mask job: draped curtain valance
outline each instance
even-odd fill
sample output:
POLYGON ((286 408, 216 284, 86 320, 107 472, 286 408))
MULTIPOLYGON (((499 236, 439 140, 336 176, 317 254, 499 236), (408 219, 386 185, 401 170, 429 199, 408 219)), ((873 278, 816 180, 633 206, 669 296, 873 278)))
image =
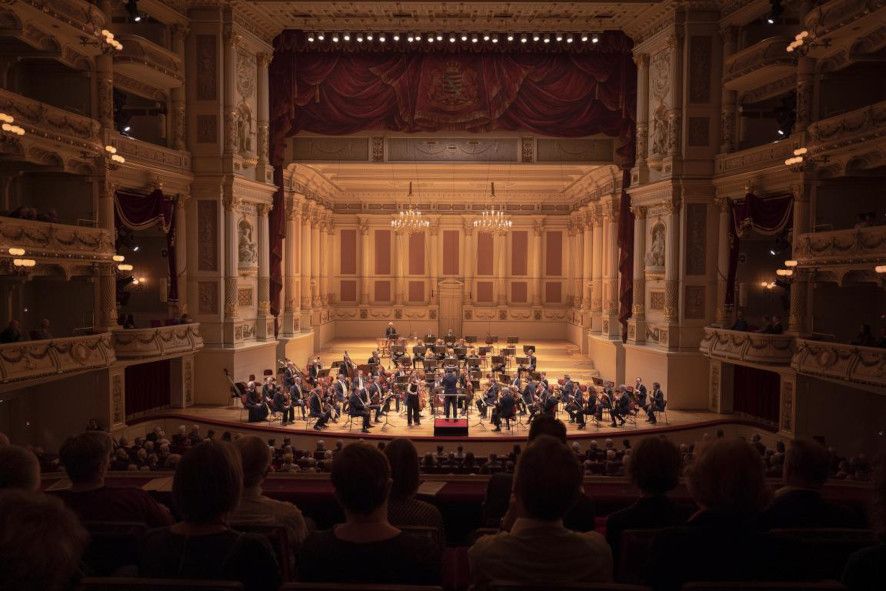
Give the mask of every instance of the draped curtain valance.
POLYGON ((159 227, 166 236, 168 272, 167 297, 170 303, 176 303, 178 299, 178 277, 176 265, 175 224, 175 200, 166 199, 161 190, 157 189, 148 194, 122 190, 115 193, 115 225, 134 231, 145 230, 154 227, 159 227))
POLYGON ((726 305, 732 305, 735 301, 735 288, 740 242, 742 238, 747 237, 751 232, 766 236, 776 236, 784 233, 792 227, 793 195, 779 195, 763 198, 748 192, 743 199, 735 200, 730 202, 730 211, 729 239, 730 253, 726 292, 726 305))

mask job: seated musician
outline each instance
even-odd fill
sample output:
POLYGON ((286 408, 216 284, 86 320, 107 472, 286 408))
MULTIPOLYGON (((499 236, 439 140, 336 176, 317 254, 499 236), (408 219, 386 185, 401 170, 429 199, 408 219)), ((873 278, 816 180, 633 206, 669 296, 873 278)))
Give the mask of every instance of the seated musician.
POLYGON ((397 338, 398 334, 396 329, 394 326, 393 322, 389 322, 387 327, 385 331, 385 336, 388 340, 392 340, 397 338))
POLYGON ((650 401, 647 407, 647 421, 655 425, 656 421, 655 412, 662 412, 665 408, 665 401, 664 394, 659 383, 657 382, 653 382, 653 390, 650 401))
POLYGON ((283 385, 284 389, 289 390, 293 383, 293 379, 296 374, 296 370, 292 361, 287 360, 284 367, 283 376, 283 385))
POLYGON ((637 377, 635 381, 634 392, 637 404, 640 408, 645 409, 647 405, 647 394, 648 392, 647 387, 643 383, 641 377, 637 377))
POLYGON ((477 353, 476 348, 471 347, 467 354, 465 358, 465 365, 468 367, 479 367, 480 363, 480 359, 477 353))
POLYGON ((369 433, 370 423, 370 410, 365 400, 362 395, 362 391, 355 388, 351 393, 349 400, 349 406, 348 413, 353 418, 358 417, 362 417, 362 433, 369 433))
POLYGON ((412 347, 413 352, 413 356, 412 361, 413 369, 415 369, 417 362, 421 362, 425 357, 427 353, 427 348, 422 344, 417 344, 412 347))
POLYGON ((504 419, 510 430, 510 420, 514 418, 516 411, 515 401, 513 393, 510 388, 505 388, 499 401, 499 405, 493 410, 492 417, 492 422, 496 425, 495 432, 501 432, 501 423, 504 419))
POLYGON ((483 395, 482 399, 477 399, 477 407, 483 419, 487 417, 487 409, 495 405, 498 399, 500 388, 500 386, 492 375, 488 375, 489 384, 483 395))
POLYGON ((544 387, 541 396, 542 404, 541 409, 541 413, 555 418, 558 404, 559 402, 558 398, 546 387, 544 387))
POLYGON ((250 376, 253 387, 247 389, 247 395, 245 405, 248 411, 248 422, 259 422, 267 420, 270 410, 265 400, 261 390, 255 387, 254 382, 254 376, 250 376))
POLYGON ((587 400, 585 405, 584 414, 593 416, 598 426, 602 419, 602 408, 599 400, 597 391, 593 384, 591 384, 588 389, 587 400))
POLYGON ((317 419, 314 426, 315 430, 319 431, 326 427, 331 415, 330 411, 325 408, 325 405, 322 399, 321 389, 318 387, 313 390, 309 402, 309 416, 317 419))
POLYGON ((319 373, 322 368, 322 363, 321 363, 319 355, 315 355, 313 359, 308 366, 309 375, 312 383, 316 383, 319 373))
POLYGON ((535 382, 530 377, 526 382, 520 394, 522 403, 521 415, 522 414, 530 413, 530 423, 531 421, 531 416, 535 414, 534 401, 534 396, 537 386, 535 382))
POLYGON ((571 406, 567 410, 570 414, 570 422, 575 421, 577 424, 577 428, 582 431, 586 426, 586 422, 584 417, 585 413, 585 408, 584 393, 580 385, 576 384, 576 386, 572 400, 571 406))
POLYGON ((627 422, 625 418, 629 413, 630 397, 625 389, 622 387, 617 390, 615 401, 614 399, 610 413, 612 419, 611 426, 615 427, 618 420, 618 426, 623 425, 627 422))
POLYGON ((456 340, 453 329, 448 329, 448 330, 444 340, 446 344, 451 344, 455 342, 456 340))
POLYGON ((377 374, 378 368, 381 364, 380 352, 376 348, 372 353, 370 357, 368 358, 367 363, 371 366, 375 366, 374 370, 377 374))
POLYGON ((501 373, 505 371, 506 361, 504 356, 498 356, 492 367, 492 373, 501 373))
POLYGON ((306 402, 302 384, 301 377, 296 375, 293 383, 289 390, 293 407, 299 407, 301 410, 301 415, 303 419, 306 417, 306 402))
POLYGON ((275 392, 273 399, 273 409, 275 413, 277 412, 282 413, 281 426, 285 426, 294 422, 294 410, 291 397, 291 394, 284 389, 278 388, 275 392))
POLYGON ((432 361, 436 360, 436 357, 434 351, 433 346, 428 346, 425 350, 423 359, 426 361, 432 361))
POLYGON ((472 385, 466 371, 463 368, 458 374, 458 386, 467 395, 459 399, 459 404, 463 417, 467 412, 467 408, 472 391, 472 385))
POLYGON ((537 367, 537 358, 535 354, 535 349, 529 349, 527 353, 527 359, 525 369, 531 372, 535 372, 537 367))

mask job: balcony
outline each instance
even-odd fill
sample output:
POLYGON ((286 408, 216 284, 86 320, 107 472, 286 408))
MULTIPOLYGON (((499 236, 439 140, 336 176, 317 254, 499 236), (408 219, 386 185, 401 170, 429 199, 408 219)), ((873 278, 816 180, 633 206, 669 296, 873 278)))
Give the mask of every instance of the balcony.
POLYGON ((191 175, 191 152, 178 150, 123 136, 118 133, 110 133, 107 139, 107 144, 117 148, 117 153, 125 158, 128 163, 136 163, 148 167, 157 167, 170 172, 191 175))
POLYGON ((758 88, 766 84, 794 74, 796 70, 796 60, 791 53, 786 52, 786 47, 793 39, 787 36, 778 36, 765 39, 728 57, 724 64, 724 86, 729 90, 744 92, 758 88))
POLYGON ((76 61, 79 54, 97 55, 100 51, 99 44, 81 44, 81 39, 97 38, 99 32, 109 26, 111 20, 96 6, 87 0, 6 0, 1 11, 4 25, 0 35, 12 38, 38 52, 44 52, 63 61, 76 61))
POLYGON ((863 347, 839 343, 815 341, 804 339, 797 339, 797 349, 790 364, 798 373, 862 385, 874 387, 882 392, 886 392, 886 348, 863 347))
POLYGON ((122 329, 113 331, 113 341, 116 354, 119 359, 143 359, 174 356, 195 352, 203 348, 203 339, 199 331, 199 323, 182 325, 175 325, 142 329, 122 329))
POLYGON ((799 146, 794 142, 789 140, 784 140, 777 142, 771 143, 725 154, 716 155, 715 164, 716 175, 721 176, 749 171, 758 171, 771 167, 780 170, 784 169, 784 160, 794 155, 792 151, 799 146))
POLYGON ((0 159, 28 162, 52 171, 79 174, 90 174, 95 166, 94 157, 104 152, 100 134, 101 128, 98 121, 5 90, 0 88, 0 110, 14 117, 16 124, 25 129, 26 135, 10 137, 5 134, 0 143, 0 159))
POLYGON ((706 357, 731 362, 744 362, 771 365, 786 365, 790 364, 793 352, 793 337, 782 334, 768 334, 730 330, 706 327, 699 349, 706 357))
MULTIPOLYGON (((865 107, 820 120, 809 126, 808 133, 810 151, 822 152, 831 149, 843 148, 847 146, 869 142, 879 143, 886 134, 886 100, 865 107)), ((870 149, 875 150, 878 146, 872 145, 870 149)))
POLYGON ((886 260, 886 226, 874 226, 870 227, 801 234, 794 249, 794 257, 801 266, 808 267, 827 265, 862 265, 872 267, 886 260))
POLYGON ((886 4, 883 0, 829 0, 812 9, 804 19, 804 27, 811 32, 818 43, 810 48, 810 56, 818 58, 827 54, 830 47, 837 47, 847 44, 853 44, 871 34, 874 38, 883 34, 879 32, 884 18, 875 16, 886 4), (829 43, 823 43, 826 39, 829 43))
POLYGON ((179 87, 184 83, 183 66, 181 58, 174 53, 141 36, 133 34, 122 34, 117 38, 123 46, 123 50, 114 54, 114 68, 115 72, 152 87, 167 90, 179 87))
POLYGON ((0 216, 0 252, 5 253, 9 247, 25 248, 28 257, 39 257, 69 261, 111 262, 111 257, 115 254, 113 238, 108 230, 97 228, 54 223, 0 216))
POLYGON ((9 383, 55 375, 109 367, 116 361, 109 332, 101 334, 4 344, 0 345, 0 383, 9 383))

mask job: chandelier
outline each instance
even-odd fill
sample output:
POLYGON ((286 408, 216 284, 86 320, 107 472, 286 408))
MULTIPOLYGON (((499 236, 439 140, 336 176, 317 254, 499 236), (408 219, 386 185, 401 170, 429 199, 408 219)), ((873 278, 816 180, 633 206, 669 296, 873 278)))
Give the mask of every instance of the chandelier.
POLYGON ((503 233, 509 231, 512 226, 512 221, 509 215, 505 213, 503 207, 499 209, 495 209, 495 191, 494 182, 491 182, 490 203, 489 208, 481 212, 480 216, 474 219, 473 226, 479 230, 483 230, 503 233))
POLYGON ((421 211, 413 208, 411 201, 413 193, 412 190, 412 183, 411 180, 409 184, 408 203, 405 209, 400 209, 397 215, 390 222, 391 228, 397 231, 405 231, 411 233, 422 231, 430 226, 430 220, 424 219, 421 211))

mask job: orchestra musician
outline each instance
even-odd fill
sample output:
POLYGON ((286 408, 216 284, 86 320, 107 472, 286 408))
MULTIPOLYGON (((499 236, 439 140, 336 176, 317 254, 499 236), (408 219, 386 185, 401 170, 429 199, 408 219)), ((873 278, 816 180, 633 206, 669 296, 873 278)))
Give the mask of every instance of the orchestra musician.
POLYGON ((296 372, 293 362, 289 360, 287 360, 284 367, 283 376, 283 385, 284 389, 288 391, 293 385, 296 372))
POLYGON ((525 369, 531 372, 535 372, 537 367, 537 359, 534 348, 530 348, 527 353, 527 359, 524 368, 525 369))
POLYGON ((456 339, 453 329, 449 328, 444 339, 446 344, 451 344, 455 343, 456 339))
POLYGON ((510 420, 514 418, 516 412, 515 399, 512 391, 509 387, 504 389, 500 398, 492 413, 492 422, 496 425, 495 432, 501 432, 501 423, 504 418, 507 427, 510 431, 510 420))
POLYGON ((407 387, 406 392, 406 398, 407 420, 409 426, 415 425, 420 427, 420 407, 419 390, 420 388, 418 376, 414 374, 407 387))
POLYGON ((577 428, 582 431, 586 426, 586 422, 584 417, 585 413, 585 407, 584 394, 579 384, 575 390, 572 401, 572 405, 570 409, 567 409, 571 414, 572 419, 577 423, 577 428))
POLYGON ((322 366, 319 355, 315 355, 313 359, 308 366, 309 375, 312 384, 316 384, 317 379, 322 366))
POLYGON ((289 390, 291 403, 292 403, 293 407, 300 407, 302 419, 305 419, 306 415, 306 404, 301 382, 301 377, 295 374, 293 383, 289 390))
POLYGON ((341 374, 339 374, 332 388, 333 399, 332 404, 337 412, 339 412, 340 407, 344 402, 348 394, 349 389, 345 377, 341 374))
POLYGON ((574 393, 575 389, 575 384, 573 383, 569 374, 564 374, 564 383, 560 390, 562 400, 564 404, 564 408, 568 411, 570 417, 569 422, 571 423, 575 422, 574 415, 573 413, 569 411, 574 393))
POLYGON ((394 326, 393 322, 389 322, 387 327, 385 331, 385 337, 389 340, 395 340, 398 336, 398 332, 394 326))
POLYGON ((498 400, 500 389, 499 385, 492 375, 488 375, 489 385, 483 394, 482 398, 477 400, 476 404, 482 418, 487 418, 487 412, 488 408, 494 406, 498 400))
POLYGON ((617 391, 616 397, 612 404, 612 408, 610 410, 610 415, 612 419, 611 426, 620 426, 625 424, 626 422, 625 416, 629 413, 630 400, 627 391, 623 388, 619 388, 617 391), (618 420, 618 425, 615 424, 618 420))
POLYGON ((446 421, 450 420, 450 408, 452 411, 452 419, 454 420, 458 418, 457 398, 458 394, 458 377, 455 371, 448 369, 442 379, 441 384, 443 388, 444 400, 444 410, 446 421))
POLYGON ((362 417, 362 427, 361 431, 364 433, 369 433, 370 423, 370 411, 368 406, 362 395, 362 391, 356 388, 351 391, 349 402, 349 415, 353 418, 358 417, 362 417))
POLYGON ((657 382, 653 382, 653 390, 650 401, 647 407, 647 419, 649 423, 655 424, 657 421, 654 413, 664 411, 665 407, 665 401, 664 394, 659 383, 657 382))
POLYGON ((423 361, 427 352, 427 348, 422 344, 418 343, 413 346, 413 356, 412 361, 413 369, 415 369, 417 362, 423 361))
POLYGON ((261 391, 255 387, 255 381, 254 376, 250 376, 250 380, 247 384, 247 393, 245 406, 248 412, 247 422, 259 422, 267 420, 270 410, 262 395, 261 391))
POLYGON ((531 422, 537 410, 535 404, 535 398, 534 398, 537 386, 533 380, 529 378, 521 393, 521 398, 522 414, 526 414, 528 412, 530 415, 529 422, 531 422))
POLYGON ((322 389, 318 385, 312 392, 309 402, 309 416, 316 419, 314 430, 319 431, 326 427, 331 415, 331 411, 328 404, 324 403, 322 396, 322 389))
MULTIPOLYGON (((593 416, 598 427, 603 417, 603 412, 602 408, 598 409, 600 402, 597 396, 597 389, 592 385, 588 387, 588 399, 585 405, 584 414, 593 416)), ((582 421, 584 421, 584 417, 582 417, 582 421)))
POLYGON ((634 393, 638 407, 645 409, 647 405, 647 394, 648 392, 647 387, 643 383, 641 377, 637 377, 635 381, 634 393))
POLYGON ((295 422, 294 411, 290 392, 285 389, 276 389, 273 399, 273 405, 274 411, 282 413, 281 426, 285 426, 295 422))

